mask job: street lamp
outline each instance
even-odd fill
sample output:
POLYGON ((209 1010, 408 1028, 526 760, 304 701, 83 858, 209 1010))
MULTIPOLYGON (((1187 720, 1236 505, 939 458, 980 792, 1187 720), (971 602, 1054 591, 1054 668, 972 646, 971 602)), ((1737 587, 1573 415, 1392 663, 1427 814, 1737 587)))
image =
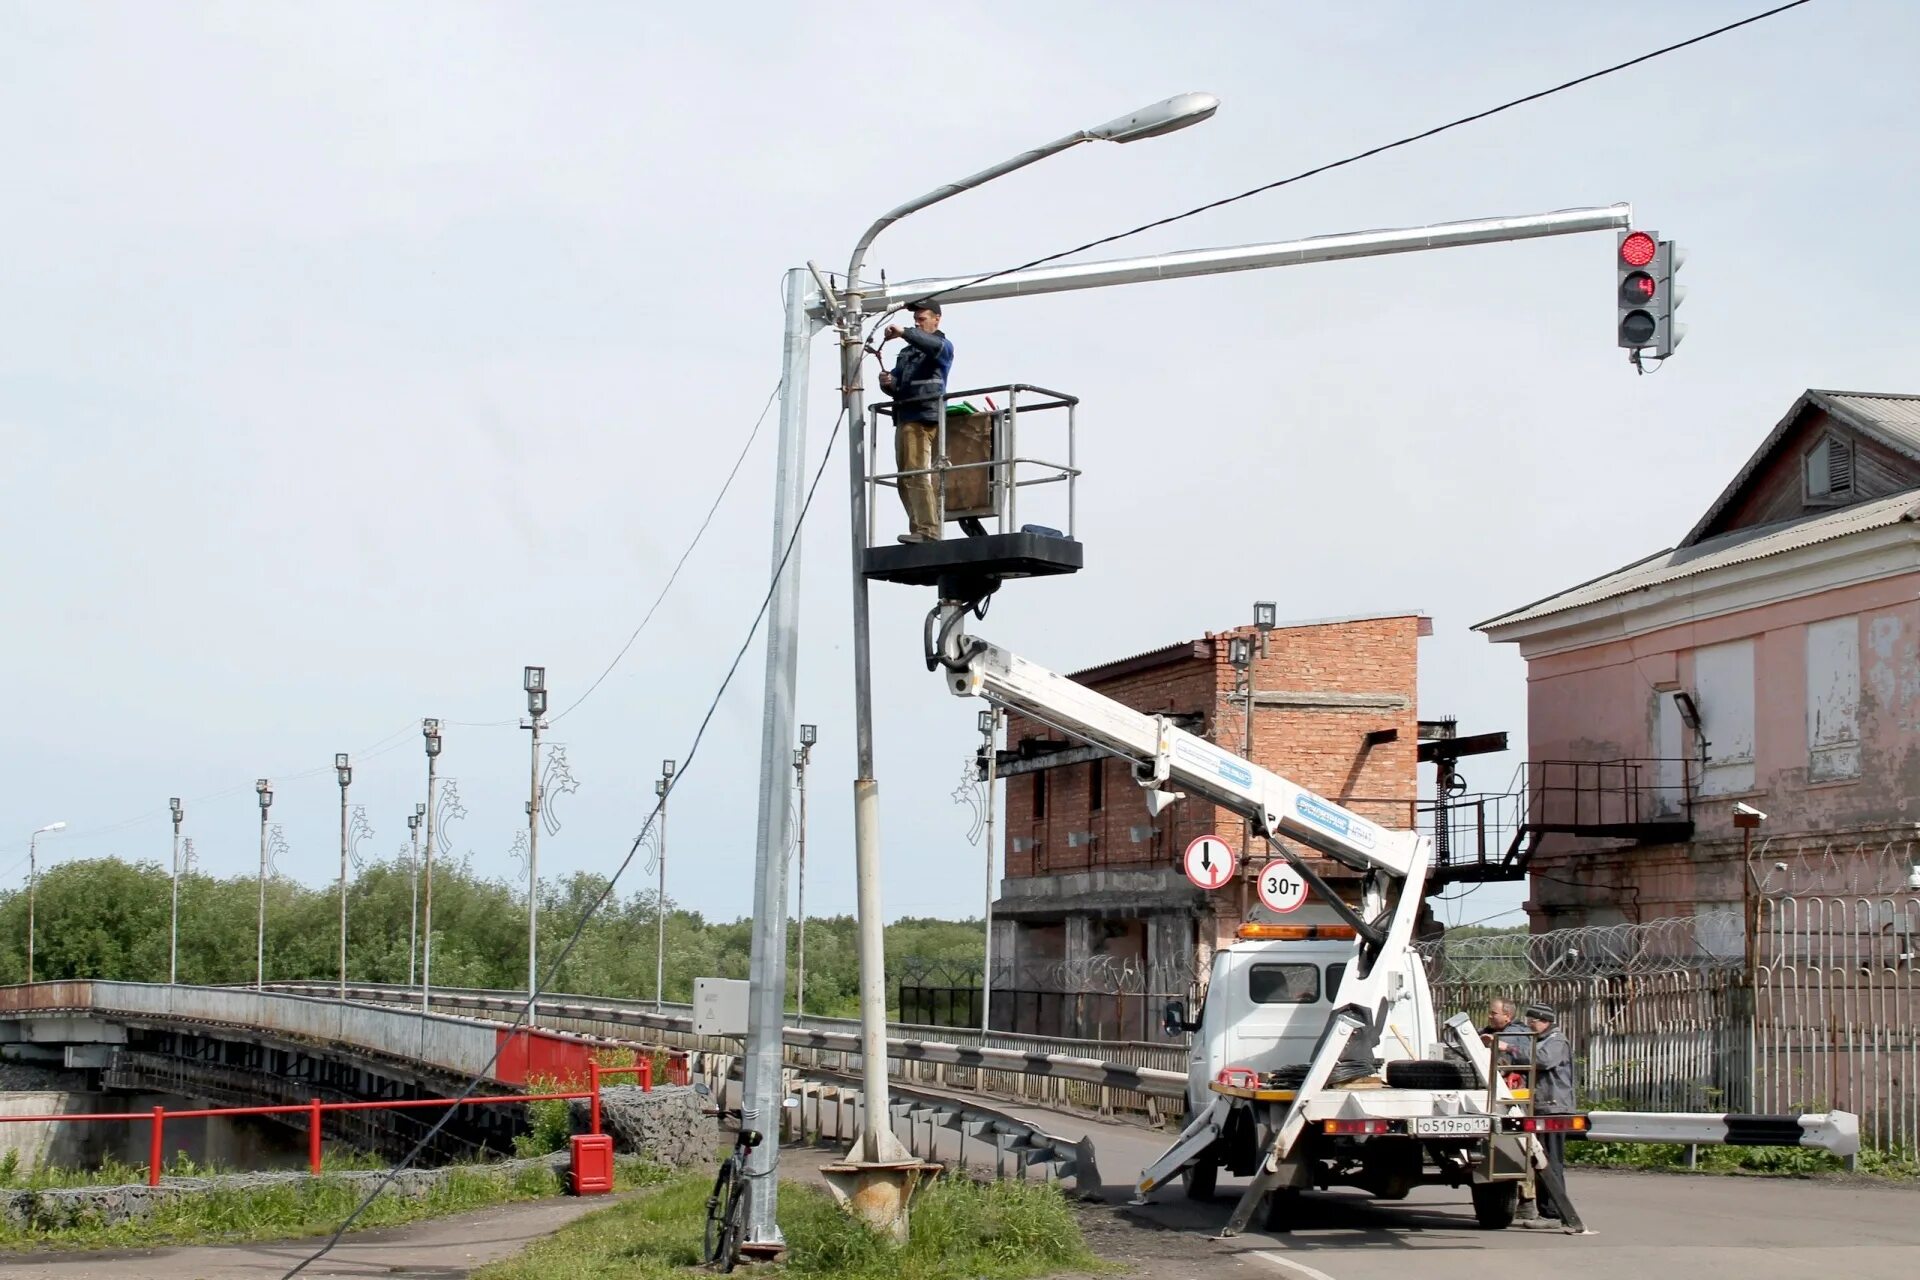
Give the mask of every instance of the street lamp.
POLYGON ((657 922, 656 1011, 662 1011, 667 902, 665 892, 667 799, 670 792, 675 771, 675 762, 669 759, 662 762, 661 775, 655 784, 655 793, 658 798, 656 835, 658 858, 658 878, 656 908, 657 922))
POLYGON ((995 834, 997 746, 1000 710, 997 706, 979 710, 977 717, 977 727, 982 736, 982 757, 984 765, 985 801, 985 873, 984 938, 980 1027, 983 1038, 990 1032, 993 935, 993 909, 996 859, 995 834))
POLYGON ((334 763, 340 794, 339 941, 338 978, 338 999, 344 1003, 346 999, 347 967, 349 831, 349 809, 348 800, 352 771, 348 753, 336 753, 334 763))
POLYGON ((425 803, 416 803, 413 812, 407 816, 407 825, 410 834, 411 854, 409 863, 411 896, 409 931, 409 964, 407 984, 410 988, 417 980, 419 902, 419 862, 420 856, 419 835, 426 810, 425 803))
POLYGON ((30 836, 28 915, 27 980, 30 985, 34 980, 35 932, 35 894, 37 878, 37 835, 54 833, 64 830, 67 824, 62 820, 37 828, 30 836))
POLYGON ((260 816, 260 834, 256 963, 256 990, 264 987, 264 932, 266 915, 267 881, 269 861, 268 840, 268 816, 274 798, 269 779, 261 778, 256 781, 256 791, 260 816))
POLYGON ((800 727, 800 745, 793 750, 793 766, 796 774, 797 796, 798 918, 796 1016, 803 1020, 806 977, 806 935, 805 892, 807 807, 806 775, 812 746, 817 743, 817 725, 805 722, 800 727))
POLYGON ((538 833, 543 800, 540 773, 541 732, 548 725, 544 718, 548 700, 544 666, 524 666, 523 671, 523 689, 526 694, 528 714, 519 724, 531 733, 530 792, 526 807, 528 819, 528 940, 527 978, 528 1006, 526 1021, 533 1023, 537 993, 538 833))
MULTIPOLYGON (((1087 130, 1081 130, 910 200, 878 218, 859 239, 850 257, 838 315, 851 499, 852 605, 855 700, 855 838, 864 1116, 860 1140, 847 1152, 852 1176, 835 1180, 850 1202, 859 1204, 869 1225, 904 1243, 907 1233, 906 1190, 910 1184, 912 1159, 891 1132, 886 1046, 886 995, 878 833, 878 791, 874 773, 868 584, 865 574, 867 432, 862 381, 863 263, 878 233, 909 215, 1087 141, 1131 142, 1172 132, 1211 117, 1219 100, 1210 94, 1190 93, 1169 98, 1087 130)), ((743 1105, 769 1114, 778 1101, 782 1061, 781 1030, 778 1017, 751 1022, 743 1105)), ((774 1169, 775 1151, 765 1145, 748 1158, 752 1174, 748 1234, 750 1241, 777 1243, 775 1178, 763 1176, 774 1169)), ((756 920, 760 930, 773 928, 769 922, 756 920)))
POLYGON ((181 840, 181 830, 184 814, 182 802, 179 797, 171 797, 169 803, 173 834, 170 919, 169 970, 169 985, 177 983, 177 949, 181 840))
POLYGON ((422 958, 420 973, 421 1006, 423 1014, 430 1011, 430 978, 432 931, 432 864, 435 840, 436 799, 435 792, 437 760, 442 750, 441 722, 436 718, 425 718, 422 722, 422 732, 427 764, 427 796, 425 808, 425 856, 423 917, 421 930, 422 958))

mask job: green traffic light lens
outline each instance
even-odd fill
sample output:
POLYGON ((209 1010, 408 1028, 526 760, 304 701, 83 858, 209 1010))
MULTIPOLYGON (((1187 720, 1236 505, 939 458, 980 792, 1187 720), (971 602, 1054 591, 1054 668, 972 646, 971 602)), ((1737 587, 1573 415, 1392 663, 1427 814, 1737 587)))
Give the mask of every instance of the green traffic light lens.
POLYGON ((1628 313, 1622 318, 1620 326, 1620 335, 1622 343, 1632 346, 1642 346, 1652 344, 1657 325, 1654 317, 1647 311, 1637 310, 1628 313))

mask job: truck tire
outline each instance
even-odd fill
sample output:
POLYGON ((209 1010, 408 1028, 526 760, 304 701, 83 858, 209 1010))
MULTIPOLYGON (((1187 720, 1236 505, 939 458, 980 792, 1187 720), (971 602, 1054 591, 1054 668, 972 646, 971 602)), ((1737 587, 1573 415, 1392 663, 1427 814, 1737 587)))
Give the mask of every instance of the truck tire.
POLYGON ((1516 1181, 1477 1183, 1471 1187, 1472 1200, 1476 1219, 1481 1229, 1502 1230, 1508 1228, 1514 1220, 1517 1208, 1519 1185, 1516 1181))
POLYGON ((1210 1148, 1180 1172, 1186 1199, 1198 1201, 1211 1201, 1216 1195, 1219 1166, 1214 1150, 1210 1148))
POLYGON ((1394 1060, 1387 1064, 1385 1074, 1386 1085, 1395 1088, 1452 1090, 1473 1086, 1472 1075, 1450 1060, 1394 1060))
POLYGON ((1277 1233, 1289 1233, 1300 1220, 1302 1196, 1298 1189, 1283 1186, 1270 1192, 1267 1199, 1265 1227, 1267 1231, 1277 1233))

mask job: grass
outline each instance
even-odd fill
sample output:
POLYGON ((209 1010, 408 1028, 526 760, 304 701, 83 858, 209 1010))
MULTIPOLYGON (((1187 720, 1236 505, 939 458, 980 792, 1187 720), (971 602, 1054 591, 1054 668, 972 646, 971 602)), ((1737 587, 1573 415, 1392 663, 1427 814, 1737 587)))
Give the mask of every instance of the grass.
MULTIPOLYGON (((1010 1280, 1103 1269, 1086 1248, 1070 1206, 1054 1187, 1014 1182, 983 1184, 945 1177, 926 1188, 914 1201, 909 1243, 895 1247, 847 1215, 824 1191, 805 1185, 782 1185, 779 1217, 790 1250, 780 1273, 796 1280, 1010 1280)), ((474 1280, 548 1280, 557 1275, 579 1280, 660 1280, 699 1265, 709 1176, 691 1173, 670 1179, 657 1191, 581 1218, 516 1256, 478 1270, 474 1280)))
MULTIPOLYGON (((257 1187, 216 1187, 163 1200, 145 1218, 108 1225, 91 1216, 64 1220, 38 1205, 25 1227, 0 1221, 0 1250, 34 1248, 98 1249, 287 1239, 328 1234, 360 1203, 368 1188, 364 1181, 325 1176, 257 1187)), ((513 1169, 470 1166, 457 1168, 419 1195, 404 1195, 390 1189, 382 1193, 355 1222, 355 1230, 394 1226, 497 1205, 547 1198, 561 1193, 559 1181, 548 1167, 530 1166, 513 1169)), ((630 1189, 662 1180, 660 1170, 628 1159, 616 1165, 616 1189, 630 1189)), ((144 1183, 144 1169, 127 1181, 144 1183)))
MULTIPOLYGON (((1713 1173, 1749 1173, 1788 1176, 1846 1172, 1845 1161, 1827 1152, 1812 1148, 1703 1145, 1698 1148, 1697 1163, 1690 1171, 1687 1165, 1687 1147, 1683 1144, 1591 1142, 1569 1142, 1564 1152, 1568 1165, 1713 1173)), ((1920 1165, 1911 1154, 1861 1150, 1858 1159, 1858 1172, 1898 1180, 1920 1178, 1920 1165)))

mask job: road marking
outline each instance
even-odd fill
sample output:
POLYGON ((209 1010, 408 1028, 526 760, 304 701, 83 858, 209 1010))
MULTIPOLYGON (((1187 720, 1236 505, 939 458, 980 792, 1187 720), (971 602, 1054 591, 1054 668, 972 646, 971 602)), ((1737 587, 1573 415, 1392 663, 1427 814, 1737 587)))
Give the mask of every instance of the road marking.
POLYGON ((1328 1274, 1304 1263, 1296 1262, 1275 1253, 1264 1251, 1254 1251, 1251 1256, 1304 1277, 1308 1280, 1334 1280, 1328 1274))

